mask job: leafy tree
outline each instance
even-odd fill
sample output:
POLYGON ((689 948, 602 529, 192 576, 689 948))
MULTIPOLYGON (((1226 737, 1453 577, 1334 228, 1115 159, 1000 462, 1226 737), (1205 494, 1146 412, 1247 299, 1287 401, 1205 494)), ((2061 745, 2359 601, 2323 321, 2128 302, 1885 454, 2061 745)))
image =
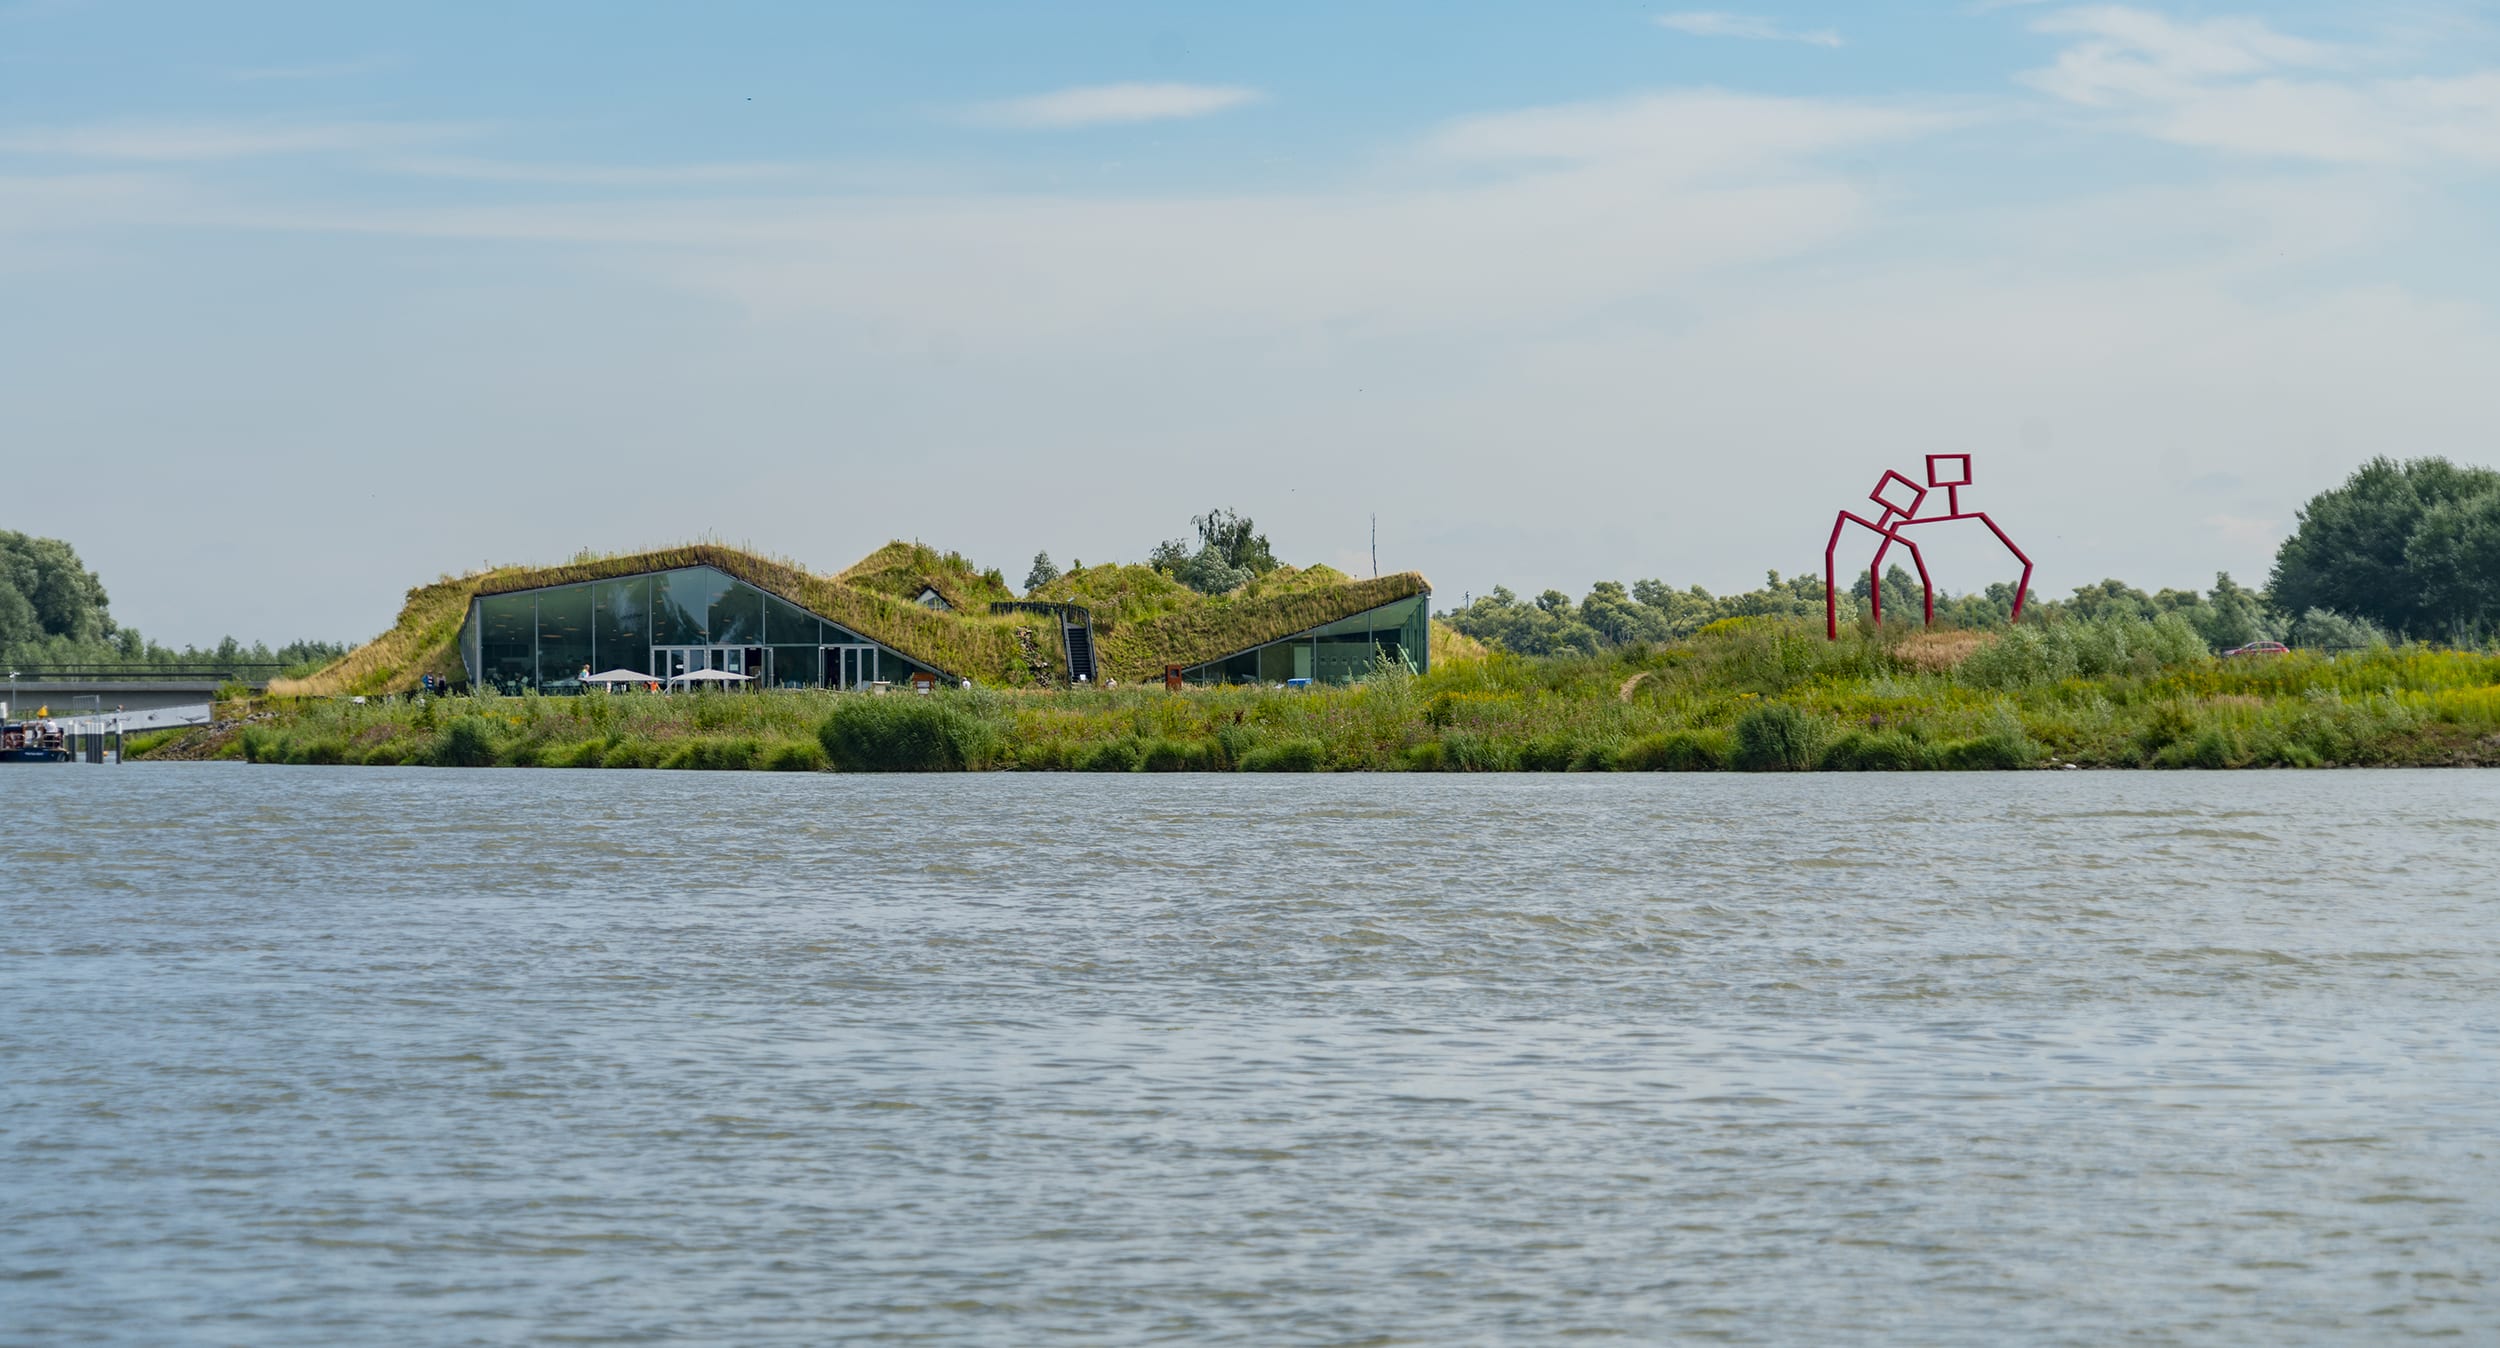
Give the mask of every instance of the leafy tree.
POLYGON ((1229 565, 1220 551, 1212 546, 1205 546, 1175 570, 1175 579, 1201 593, 1211 595, 1227 594, 1252 578, 1253 573, 1245 568, 1229 565))
POLYGON ((1671 629, 1668 615, 1659 609, 1637 601, 1620 582, 1602 581, 1594 585, 1579 609, 1581 620, 1610 644, 1621 645, 1635 642, 1667 640, 1671 629))
POLYGON ((246 647, 231 637, 212 650, 174 650, 146 640, 138 630, 121 626, 112 619, 100 577, 86 569, 69 543, 0 530, 0 662, 31 667, 119 664, 160 665, 214 661, 286 664, 292 668, 336 659, 346 648, 333 642, 296 642, 272 652, 264 643, 246 647))
MULTIPOLYGON (((2069 615, 2086 620, 2114 617, 2150 620, 2160 611, 2153 596, 2112 577, 2096 585, 2078 587, 2063 606, 2069 615)), ((2164 591, 2166 595, 2180 592, 2164 591)))
POLYGON ((0 649, 11 649, 49 637, 77 643, 95 643, 113 635, 115 627, 107 611, 107 597, 99 577, 84 567, 70 545, 60 540, 31 537, 23 533, 0 531, 0 649))
POLYGON ((1215 510, 1191 520, 1199 541, 1194 549, 1186 539, 1173 539, 1157 544, 1149 553, 1148 565, 1201 592, 1212 595, 1227 594, 1252 578, 1276 569, 1279 565, 1265 536, 1257 533, 1253 521, 1230 510, 1215 510))
POLYGON ((2385 634, 2367 620, 2348 617, 2322 609, 2311 609, 2299 619, 2292 629, 2294 639, 2300 646, 2333 649, 2365 649, 2385 647, 2388 643, 2385 634))
POLYGON ((1265 536, 1257 533, 1251 520, 1230 510, 1216 510, 1192 520, 1203 548, 1215 549, 1226 567, 1261 575, 1277 569, 1279 565, 1265 536))
POLYGON ((1025 581, 1025 588, 1028 593, 1036 590, 1058 578, 1062 574, 1045 551, 1038 551, 1033 559, 1025 581))
POLYGON ((2443 501, 2426 509, 2405 547, 2406 566, 2421 588, 2421 601, 2426 615, 2456 637, 2487 634, 2500 625, 2500 489, 2461 499, 2443 501))
POLYGON ((2220 648, 2232 648, 2275 638, 2280 630, 2269 614, 2264 596, 2236 584, 2227 572, 2217 573, 2216 582, 2203 605, 2181 611, 2210 645, 2220 648))
MULTIPOLYGON (((1885 573, 1882 593, 1884 620, 1889 625, 1918 625, 1925 621, 1925 597, 1915 576, 1896 563, 1885 573)), ((1850 591, 1851 596, 1862 603, 1870 601, 1872 594, 1872 581, 1869 575, 1860 572, 1850 591)))
POLYGON ((2489 625, 2492 615, 2489 599, 2491 566, 2477 541, 2496 506, 2487 503, 2500 492, 2500 473, 2429 457, 2399 463, 2381 456, 2360 467, 2343 486, 2318 494, 2300 511, 2298 528, 2279 548, 2270 584, 2272 601, 2286 611, 2304 613, 2313 607, 2361 617, 2394 631, 2424 637, 2489 625))
POLYGON ((1514 652, 1536 655, 1595 652, 1607 645, 1605 638, 1581 619, 1567 595, 1550 589, 1533 602, 1523 602, 1509 589, 1497 586, 1491 594, 1476 599, 1471 605, 1443 616, 1462 632, 1514 652))

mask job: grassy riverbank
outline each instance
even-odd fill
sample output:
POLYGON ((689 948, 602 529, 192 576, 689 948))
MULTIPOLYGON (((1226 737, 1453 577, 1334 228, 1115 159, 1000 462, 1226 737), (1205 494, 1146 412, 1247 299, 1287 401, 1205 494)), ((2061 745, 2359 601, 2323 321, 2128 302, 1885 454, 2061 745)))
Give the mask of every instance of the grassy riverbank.
POLYGON ((240 757, 259 762, 760 769, 1229 770, 1864 770, 2395 765, 2500 765, 2500 656, 2421 648, 2218 659, 2179 621, 2064 622, 2004 634, 1857 632, 1827 644, 1810 620, 1742 619, 1716 624, 1686 641, 1579 659, 1451 652, 1420 678, 1394 668, 1359 686, 1298 691, 1269 688, 942 692, 930 697, 783 692, 569 697, 460 697, 353 704, 336 698, 265 704, 253 718, 155 746, 160 755, 240 757))

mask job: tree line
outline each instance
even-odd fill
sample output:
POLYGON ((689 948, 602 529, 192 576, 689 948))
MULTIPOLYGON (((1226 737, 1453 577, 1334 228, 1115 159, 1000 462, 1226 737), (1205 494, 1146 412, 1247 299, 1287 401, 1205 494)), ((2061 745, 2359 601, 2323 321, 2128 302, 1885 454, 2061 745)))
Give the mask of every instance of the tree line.
POLYGON ((108 595, 98 574, 86 567, 68 542, 0 530, 0 663, 15 669, 34 670, 108 665, 161 667, 192 664, 269 664, 301 669, 327 663, 346 653, 341 643, 298 640, 274 649, 260 641, 247 646, 230 635, 213 648, 173 648, 147 639, 138 629, 117 623, 110 614, 108 595))
MULTIPOLYGON (((2296 532, 2281 545, 2265 590, 2251 590, 2223 571, 2208 590, 2165 588, 2151 593, 2114 578, 2078 588, 2064 600, 2034 596, 2025 613, 2049 620, 2154 620, 2175 612, 2217 650, 2270 640, 2327 648, 2359 648, 2410 639, 2474 647, 2500 635, 2500 471, 2459 466, 2437 457, 2400 462, 2381 457, 2360 467, 2345 484, 2315 496, 2299 513, 2296 532)), ((1819 576, 1771 573, 1759 589, 1716 596, 1698 585, 1679 590, 1659 580, 1599 581, 1578 601, 1557 589, 1524 600, 1505 586, 1437 615, 1460 632, 1511 651, 1536 655, 1590 654, 1625 645, 1677 640, 1726 617, 1822 615, 1826 596, 1819 576)), ((1936 599, 1938 625, 1974 629, 2004 627, 2010 620, 2014 587, 1999 581, 1980 591, 1936 599)), ((1917 579, 1897 564, 1882 578, 1886 625, 1919 623, 1923 614, 1917 579)), ((1874 582, 1862 571, 1840 605, 1850 615, 1867 612, 1874 582)))

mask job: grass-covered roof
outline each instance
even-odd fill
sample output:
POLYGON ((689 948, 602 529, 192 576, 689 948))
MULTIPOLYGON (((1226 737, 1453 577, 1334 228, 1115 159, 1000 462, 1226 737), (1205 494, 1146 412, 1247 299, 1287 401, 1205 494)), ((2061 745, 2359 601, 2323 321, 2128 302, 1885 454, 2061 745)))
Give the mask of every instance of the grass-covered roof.
MULTIPOLYGON (((995 686, 1030 685, 1017 628, 1035 628, 1034 646, 1056 679, 1066 674, 1054 619, 1040 614, 990 615, 989 603, 1014 597, 994 571, 982 571, 959 555, 896 541, 833 576, 724 545, 704 544, 576 560, 553 567, 506 566, 413 588, 394 627, 305 679, 275 681, 269 691, 278 696, 370 695, 414 690, 426 674, 463 678, 457 639, 472 597, 693 566, 711 566, 860 633, 935 669, 995 686), (941 611, 914 602, 924 588, 935 589, 953 608, 941 611)), ((1128 683, 1158 678, 1166 663, 1198 664, 1428 591, 1424 577, 1412 572, 1357 581, 1325 567, 1279 569, 1219 598, 1201 595, 1144 566, 1087 567, 1054 580, 1031 597, 1087 605, 1094 615, 1099 671, 1128 683)))

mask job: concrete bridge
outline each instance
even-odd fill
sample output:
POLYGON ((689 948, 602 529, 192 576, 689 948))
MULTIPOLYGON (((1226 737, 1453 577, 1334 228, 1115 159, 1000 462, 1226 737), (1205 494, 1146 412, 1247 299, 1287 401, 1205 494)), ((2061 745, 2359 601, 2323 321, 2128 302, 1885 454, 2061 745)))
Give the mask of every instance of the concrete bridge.
POLYGON ((28 717, 47 706, 55 719, 165 710, 209 706, 218 689, 230 682, 242 682, 257 692, 267 681, 189 678, 126 679, 66 677, 21 677, 0 685, 0 702, 10 718, 28 717))

